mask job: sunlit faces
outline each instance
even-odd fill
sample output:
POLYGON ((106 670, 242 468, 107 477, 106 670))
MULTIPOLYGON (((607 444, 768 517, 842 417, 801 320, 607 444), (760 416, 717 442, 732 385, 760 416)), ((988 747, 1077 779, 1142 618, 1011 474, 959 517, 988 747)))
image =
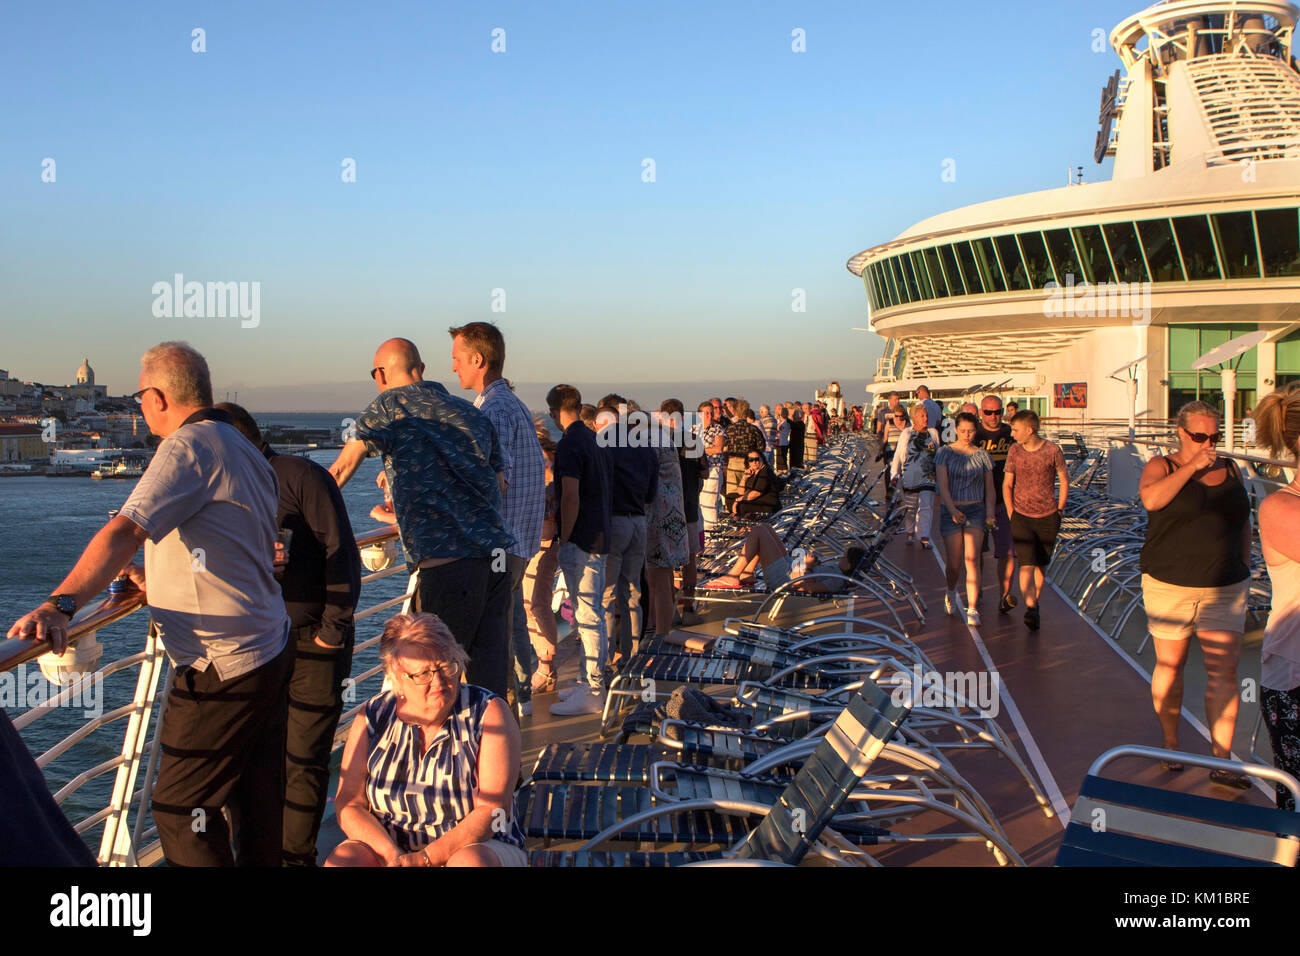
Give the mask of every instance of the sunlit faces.
POLYGON ((452 371, 457 377, 460 387, 464 389, 475 388, 483 362, 482 354, 472 351, 467 345, 463 336, 458 335, 453 339, 452 348, 452 371))
POLYGON ((430 660, 426 657, 399 656, 393 659, 392 668, 394 686, 399 695, 405 698, 408 705, 421 714, 432 717, 442 711, 449 710, 459 690, 460 680, 460 666, 454 662, 430 660))
POLYGON ((1013 421, 1010 426, 1013 440, 1018 443, 1024 443, 1030 439, 1034 433, 1032 429, 1027 422, 1021 421, 1013 421))
POLYGON ((955 431, 956 437, 958 442, 964 445, 972 443, 976 430, 975 424, 964 420, 957 423, 955 431))

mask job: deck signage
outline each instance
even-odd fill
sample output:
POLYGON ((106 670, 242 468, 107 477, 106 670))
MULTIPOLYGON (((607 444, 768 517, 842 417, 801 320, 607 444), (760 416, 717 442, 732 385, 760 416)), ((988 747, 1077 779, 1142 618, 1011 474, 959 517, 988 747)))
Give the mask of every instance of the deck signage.
POLYGON ((1099 120, 1100 128, 1097 133, 1094 156, 1096 162, 1101 163, 1110 151, 1110 141, 1112 126, 1119 113, 1118 100, 1120 81, 1120 71, 1116 70, 1102 90, 1099 120))
POLYGON ((1054 383, 1054 408, 1087 408, 1087 398, 1088 386, 1086 382, 1077 383, 1054 383))

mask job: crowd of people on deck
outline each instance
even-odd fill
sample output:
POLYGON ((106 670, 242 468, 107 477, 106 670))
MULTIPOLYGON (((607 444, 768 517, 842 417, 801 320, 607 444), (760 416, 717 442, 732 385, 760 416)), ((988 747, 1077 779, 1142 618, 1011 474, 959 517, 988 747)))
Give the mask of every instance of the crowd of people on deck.
MULTIPOLYGON (((1036 631, 1041 625, 1040 598, 1069 493, 1069 475, 1061 448, 1041 436, 1039 416, 991 394, 946 416, 922 385, 909 409, 894 392, 874 410, 872 429, 888 467, 887 479, 902 496, 906 542, 929 549, 936 499, 945 554, 945 609, 951 616, 960 606, 959 584, 964 577, 967 624, 980 624, 981 553, 992 545, 1000 587, 999 612, 1008 614, 1019 602, 1013 591, 1017 566, 1025 626, 1036 631)), ((1148 517, 1140 560, 1142 597, 1156 658, 1151 681, 1152 701, 1165 750, 1178 750, 1185 667, 1192 635, 1198 639, 1207 673, 1205 707, 1214 757, 1230 757, 1241 696, 1238 667, 1246 624, 1253 528, 1247 484, 1235 460, 1218 453, 1220 413, 1210 405, 1193 400, 1177 410, 1177 449, 1151 457, 1139 478, 1139 497, 1148 517)), ((1262 640, 1259 702, 1277 766, 1300 779, 1300 509, 1299 477, 1258 505, 1258 532, 1272 587, 1272 605, 1262 640)), ((1257 444, 1300 464, 1300 382, 1266 396, 1252 412, 1257 444)), ((1251 783, 1243 773, 1215 768, 1209 778, 1223 787, 1246 790, 1251 783)), ((1294 810, 1291 792, 1278 785, 1277 806, 1294 810)), ((1172 758, 1162 762, 1169 772, 1183 772, 1183 762, 1172 758)))
MULTIPOLYGON (((838 433, 870 431, 880 443, 889 485, 903 497, 906 543, 929 549, 936 518, 943 545, 946 612, 979 626, 982 553, 993 551, 1001 614, 1024 604, 1024 625, 1039 630, 1044 581, 1070 491, 1061 447, 1043 437, 1039 416, 991 393, 946 415, 923 385, 909 408, 894 393, 866 420, 865 408, 788 402, 754 408, 736 396, 702 402, 691 426, 682 401, 668 397, 651 414, 618 393, 586 405, 578 388, 559 383, 545 396, 550 423, 535 419, 504 377, 505 341, 496 326, 477 322, 450 330, 452 371, 472 402, 429 379, 416 344, 396 337, 379 345, 369 373, 380 393, 356 420, 355 431, 328 470, 302 457, 274 454, 246 409, 213 400, 207 362, 185 343, 165 342, 143 354, 136 401, 160 445, 144 477, 46 601, 13 624, 7 635, 66 647, 72 617, 115 579, 127 579, 144 595, 172 665, 152 809, 166 860, 177 866, 314 865, 329 779, 329 760, 351 668, 361 576, 358 544, 340 491, 369 457, 382 457, 372 518, 395 526, 410 574, 404 608, 387 622, 378 644, 385 686, 363 706, 347 732, 336 798, 337 820, 346 837, 327 857, 336 866, 518 866, 528 862, 513 799, 520 754, 519 718, 532 713, 532 695, 560 692, 549 713, 563 719, 602 711, 612 666, 634 653, 641 638, 700 620, 692 601, 705 534, 726 516, 761 519, 777 510, 782 482, 838 433), (557 571, 570 598, 580 655, 577 683, 559 690, 554 592, 557 571), (623 441, 637 415, 653 439, 623 441)), ((1141 559, 1143 597, 1157 658, 1150 690, 1166 748, 1176 750, 1188 643, 1196 635, 1207 664, 1206 708, 1215 756, 1229 756, 1239 706, 1238 669, 1250 580, 1251 505, 1239 466, 1216 451, 1220 420, 1213 407, 1192 401, 1178 411, 1178 449, 1148 461, 1139 484, 1148 519, 1141 559)), ((1300 772, 1300 486, 1296 481, 1260 504, 1259 532, 1274 591, 1261 662, 1261 706, 1279 768, 1300 772)), ((772 529, 756 524, 722 586, 747 586, 760 566, 770 588, 802 576, 801 591, 833 591, 864 559, 856 548, 821 567, 810 555, 787 553, 772 529)), ((1300 460, 1299 383, 1262 399, 1254 413, 1259 443, 1300 460)), ((49 802, 23 839, 31 858, 88 862, 84 845, 49 802)), ((1215 769, 1211 780, 1232 789, 1250 786, 1241 774, 1215 769)), ((15 754, 13 727, 3 721, 0 746, 15 754)))
MULTIPOLYGON (((692 601, 705 533, 727 515, 758 520, 776 511, 784 478, 811 463, 838 431, 862 431, 864 410, 791 402, 753 407, 739 396, 702 402, 693 425, 680 399, 668 398, 648 418, 634 401, 614 393, 587 405, 576 386, 558 384, 545 396, 550 422, 535 419, 504 377, 505 341, 495 325, 479 322, 449 329, 451 370, 472 401, 429 379, 417 345, 401 337, 382 342, 369 373, 379 391, 328 470, 304 457, 275 454, 244 407, 214 403, 207 362, 185 342, 165 342, 144 353, 135 401, 160 444, 143 478, 48 600, 13 624, 8 636, 67 645, 71 619, 115 579, 127 579, 144 596, 174 669, 158 734, 163 748, 151 805, 165 859, 173 866, 316 865, 331 754, 351 672, 362 573, 358 545, 341 492, 368 457, 382 457, 371 518, 395 526, 410 574, 403 608, 386 623, 378 646, 385 682, 348 728, 336 799, 337 820, 346 837, 325 861, 334 866, 513 866, 527 863, 513 801, 520 751, 519 719, 532 713, 532 695, 557 691, 558 628, 552 608, 557 570, 568 594, 581 653, 576 685, 560 691, 549 712, 558 718, 601 712, 612 665, 629 657, 645 634, 700 621, 692 601), (621 440, 638 413, 653 434, 649 441, 621 440)), ((71 828, 45 827, 28 858, 90 862, 71 828)), ((777 560, 771 541, 754 538, 754 562, 777 560)), ((841 573, 861 561, 860 553, 840 558, 841 573)), ((40 812, 66 823, 50 802, 40 812)))

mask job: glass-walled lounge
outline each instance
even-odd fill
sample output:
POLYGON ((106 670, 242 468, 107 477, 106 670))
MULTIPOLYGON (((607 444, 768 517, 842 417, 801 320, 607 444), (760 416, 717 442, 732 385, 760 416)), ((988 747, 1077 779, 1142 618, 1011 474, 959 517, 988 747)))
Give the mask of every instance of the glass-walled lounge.
POLYGON ((1144 282, 1162 283, 1222 279, 1251 279, 1300 276, 1300 212, 1295 207, 1218 213, 1030 231, 943 244, 889 256, 872 262, 863 273, 872 311, 913 303, 976 294, 1039 290, 1054 282, 1065 286, 1070 275, 1075 283, 1144 282))

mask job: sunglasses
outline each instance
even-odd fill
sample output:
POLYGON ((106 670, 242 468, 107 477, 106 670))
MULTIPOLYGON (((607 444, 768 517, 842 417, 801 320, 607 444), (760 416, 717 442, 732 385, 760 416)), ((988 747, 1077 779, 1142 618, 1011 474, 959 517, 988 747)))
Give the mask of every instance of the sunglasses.
POLYGON ((383 371, 383 367, 375 367, 370 371, 370 375, 373 380, 377 381, 377 372, 383 371))
POLYGON ((982 414, 987 415, 1000 415, 1003 411, 1001 407, 996 409, 982 409, 982 414))
POLYGON ((1207 441, 1213 444, 1217 444, 1223 437, 1220 432, 1209 434, 1198 432, 1193 432, 1183 429, 1183 430, 1194 443, 1199 444, 1205 444, 1207 441))

